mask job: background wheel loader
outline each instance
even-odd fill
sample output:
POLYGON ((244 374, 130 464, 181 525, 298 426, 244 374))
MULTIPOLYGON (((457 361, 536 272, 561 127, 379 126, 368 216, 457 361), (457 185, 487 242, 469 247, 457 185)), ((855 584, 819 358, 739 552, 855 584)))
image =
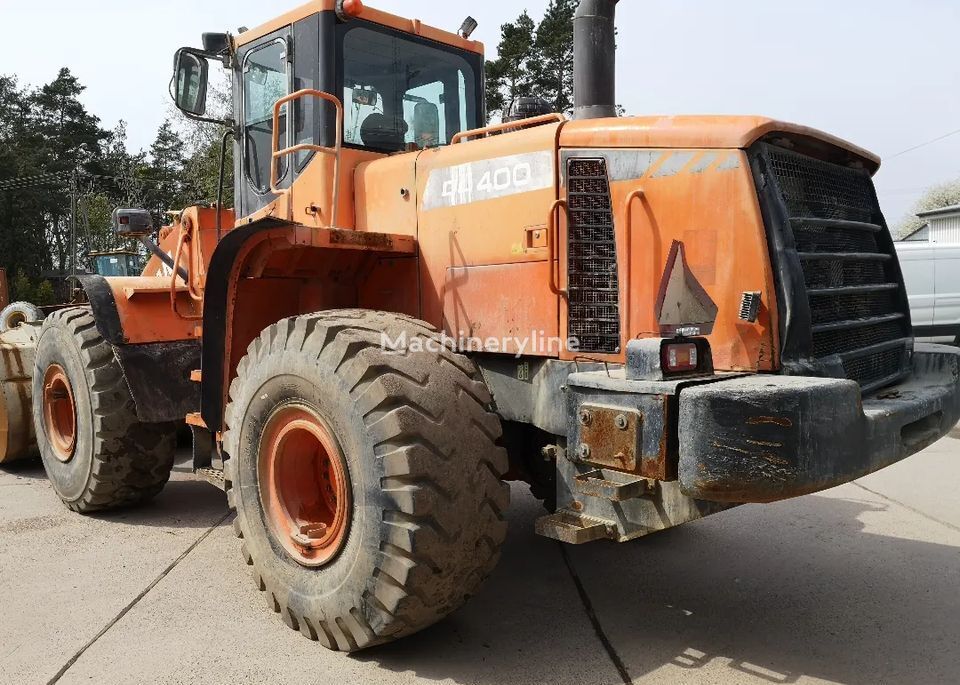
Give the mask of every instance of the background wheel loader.
MULTIPOLYGON (((583 0, 575 18, 575 106, 573 119, 549 112, 485 127, 482 45, 470 40, 470 21, 458 35, 372 9, 355 0, 315 0, 241 35, 204 34, 202 49, 182 48, 175 57, 174 100, 186 115, 205 120, 209 68, 221 64, 233 82, 234 109, 225 126, 234 143, 236 209, 191 206, 155 236, 149 212, 119 208, 113 216, 117 233, 142 239, 154 255, 140 277, 81 277, 89 305, 58 310, 21 346, 34 360, 4 384, 30 382, 36 440, 53 487, 68 507, 83 513, 141 502, 161 491, 173 461, 174 433, 184 420, 193 429, 195 470, 225 490, 242 551, 268 604, 292 628, 332 649, 357 650, 415 632, 443 618, 475 592, 498 560, 510 479, 527 481, 549 510, 535 525, 540 534, 569 543, 626 541, 744 503, 770 502, 829 488, 898 461, 943 436, 960 417, 958 350, 914 343, 900 268, 871 180, 880 160, 864 150, 813 129, 754 116, 616 117, 614 82, 614 0, 583 0)), ((6 416, 24 434, 25 422, 5 384, 6 416)))

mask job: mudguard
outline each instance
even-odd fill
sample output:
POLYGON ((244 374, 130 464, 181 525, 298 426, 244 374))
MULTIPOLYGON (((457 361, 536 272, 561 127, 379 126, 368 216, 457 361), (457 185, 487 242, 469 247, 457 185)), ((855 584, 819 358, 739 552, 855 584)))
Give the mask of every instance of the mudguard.
POLYGON ((190 380, 191 371, 200 368, 201 344, 196 340, 180 340, 131 345, 124 334, 113 291, 104 277, 95 274, 78 277, 90 303, 99 334, 113 346, 115 353, 136 406, 138 420, 147 423, 182 421, 187 414, 198 411, 200 404, 200 387, 190 380))

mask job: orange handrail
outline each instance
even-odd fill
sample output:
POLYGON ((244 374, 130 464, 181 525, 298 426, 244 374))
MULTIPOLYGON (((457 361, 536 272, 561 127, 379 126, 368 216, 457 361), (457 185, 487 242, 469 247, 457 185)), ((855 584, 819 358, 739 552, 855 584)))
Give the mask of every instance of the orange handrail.
MULTIPOLYGON (((189 235, 189 230, 186 230, 181 226, 176 248, 173 259, 174 265, 169 292, 170 292, 171 307, 175 315, 185 320, 199 320, 203 318, 202 314, 197 315, 191 314, 184 314, 180 312, 177 306, 177 287, 178 270, 185 243, 189 235)), ((194 295, 191 285, 191 270, 189 270, 190 260, 188 257, 188 276, 185 283, 188 293, 193 299, 197 299, 194 295)))
MULTIPOLYGON (((631 309, 632 273, 633 203, 638 199, 647 207, 648 211, 652 212, 649 199, 642 188, 637 188, 630 192, 625 200, 626 246, 627 272, 626 276, 627 286, 625 327, 627 327, 627 334, 631 335, 629 330, 631 309)), ((660 286, 659 261, 660 254, 659 235, 657 226, 651 214, 651 234, 652 242, 650 252, 652 261, 651 272, 652 276, 651 293, 656 294, 660 286)), ((651 310, 651 323, 653 332, 659 332, 659 321, 655 305, 651 310)))
POLYGON ((557 248, 557 244, 559 237, 558 233, 559 229, 556 220, 557 209, 562 208, 569 222, 569 208, 566 201, 562 199, 557 199, 551 206, 548 218, 547 232, 548 254, 548 260, 550 272, 549 280, 549 284, 551 292, 557 295, 564 297, 568 296, 567 290, 559 288, 556 271, 559 271, 559 257, 557 248), (556 258, 557 264, 555 267, 553 262, 556 258))
POLYGON ((450 144, 456 144, 466 139, 481 136, 486 136, 492 133, 498 133, 506 130, 529 127, 553 121, 565 122, 567 120, 565 115, 558 113, 552 113, 531 118, 491 125, 486 127, 460 132, 454 135, 450 144))
POLYGON ((635 199, 644 200, 644 189, 638 188, 628 194, 625 201, 625 254, 623 258, 626 260, 626 290, 624 320, 624 327, 628 340, 632 338, 632 333, 630 329, 633 285, 632 280, 632 237, 633 233, 632 224, 632 206, 635 199))
MULTIPOLYGON (((329 215, 330 219, 326 227, 331 228, 336 226, 340 187, 341 157, 344 115, 343 106, 340 99, 326 92, 313 89, 302 89, 277 100, 274 105, 270 189, 274 194, 285 195, 290 193, 290 188, 277 188, 279 167, 278 162, 281 157, 304 151, 313 151, 334 156, 334 177, 329 215), (333 103, 337 113, 335 146, 329 147, 304 143, 278 150, 280 142, 280 129, 279 122, 281 109, 286 104, 306 96, 311 96, 333 103)), ((288 218, 293 219, 293 203, 288 201, 288 218)))

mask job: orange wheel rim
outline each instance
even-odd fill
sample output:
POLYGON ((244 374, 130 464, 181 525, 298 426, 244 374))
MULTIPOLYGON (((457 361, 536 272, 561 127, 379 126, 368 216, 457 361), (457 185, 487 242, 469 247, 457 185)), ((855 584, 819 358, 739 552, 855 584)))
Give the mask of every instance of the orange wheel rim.
POLYGON ((42 403, 46 435, 56 458, 65 464, 73 458, 76 445, 77 425, 75 404, 70 381, 64 369, 56 364, 51 364, 44 374, 42 403))
POLYGON ((258 481, 261 500, 269 529, 276 540, 294 560, 305 566, 317 567, 328 563, 341 549, 349 529, 351 506, 351 490, 345 461, 341 449, 325 421, 314 411, 302 405, 294 404, 278 408, 267 421, 261 442, 258 461, 258 481))

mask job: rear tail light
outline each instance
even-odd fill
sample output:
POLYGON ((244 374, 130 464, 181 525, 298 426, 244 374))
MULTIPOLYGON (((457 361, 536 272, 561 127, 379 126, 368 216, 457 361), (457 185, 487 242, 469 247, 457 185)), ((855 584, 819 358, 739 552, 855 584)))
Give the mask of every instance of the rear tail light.
POLYGON ((676 343, 668 342, 663 345, 661 352, 661 367, 665 373, 689 373, 699 369, 699 356, 697 345, 691 342, 676 343))

